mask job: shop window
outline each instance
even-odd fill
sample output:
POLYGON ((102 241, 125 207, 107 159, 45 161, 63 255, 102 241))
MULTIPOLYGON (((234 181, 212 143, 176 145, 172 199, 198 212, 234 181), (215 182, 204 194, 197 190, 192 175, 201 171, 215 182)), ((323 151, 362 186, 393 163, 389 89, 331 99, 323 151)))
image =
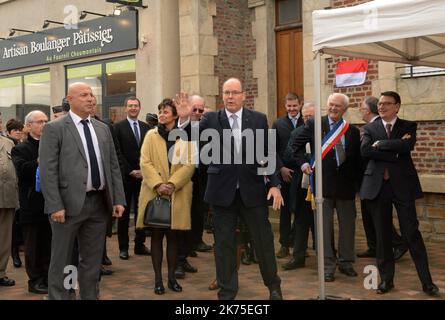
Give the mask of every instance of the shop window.
POLYGON ((0 78, 0 110, 3 119, 5 123, 12 118, 16 118, 16 109, 17 105, 21 105, 23 103, 22 84, 22 76, 14 76, 10 77, 0 78))
POLYGON ((30 112, 35 110, 39 110, 50 116, 50 76, 49 71, 37 71, 37 72, 17 74, 13 76, 0 78, 0 111, 5 122, 13 117, 23 121, 25 116, 30 112))
POLYGON ((25 104, 37 104, 50 105, 50 94, 49 96, 50 88, 50 76, 49 72, 43 72, 39 73, 29 74, 24 76, 25 100, 25 104))
POLYGON ((123 106, 124 99, 131 95, 136 95, 136 75, 135 60, 134 56, 128 57, 97 61, 80 65, 66 66, 67 88, 73 83, 78 82, 84 82, 91 86, 93 93, 97 99, 97 106, 96 115, 100 118, 109 121, 118 121, 126 117, 123 106))
POLYGON ((92 91, 97 100, 98 105, 102 102, 102 64, 96 64, 92 65, 87 65, 76 67, 67 67, 67 74, 68 86, 76 82, 82 82, 87 84, 92 87, 92 91))
POLYGON ((136 94, 136 83, 135 62, 135 58, 110 62, 106 63, 106 80, 107 78, 106 95, 108 96, 121 95, 136 94))
POLYGON ((93 94, 96 98, 97 105, 96 108, 96 115, 101 118, 103 113, 102 106, 102 91, 103 87, 102 82, 102 64, 95 64, 91 65, 86 65, 75 67, 67 67, 67 82, 68 86, 76 82, 82 82, 87 84, 91 87, 93 94))

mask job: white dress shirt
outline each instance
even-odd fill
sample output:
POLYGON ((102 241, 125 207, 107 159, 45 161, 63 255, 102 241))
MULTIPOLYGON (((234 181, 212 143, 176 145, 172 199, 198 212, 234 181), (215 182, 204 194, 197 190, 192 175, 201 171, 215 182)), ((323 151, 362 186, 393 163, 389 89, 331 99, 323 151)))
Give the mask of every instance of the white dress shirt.
MULTIPOLYGON (((91 172, 91 168, 89 154, 86 140, 84 132, 84 126, 80 121, 85 119, 83 119, 70 110, 69 113, 79 133, 84 149, 88 166, 88 174, 87 179, 86 192, 90 191, 95 190, 92 185, 91 172)), ((98 140, 93 126, 91 122, 91 118, 89 115, 88 120, 88 125, 92 138, 93 146, 95 151, 96 157, 98 164, 101 182, 100 190, 103 190, 105 186, 105 179, 103 165, 98 140)))
POLYGON ((231 129, 233 127, 233 123, 234 121, 232 117, 231 116, 232 114, 236 114, 237 115, 237 119, 238 127, 241 131, 242 129, 242 112, 243 108, 240 109, 240 110, 234 113, 231 112, 226 109, 225 110, 226 114, 228 118, 231 129))
POLYGON ((393 119, 392 121, 388 122, 386 122, 386 121, 382 119, 383 126, 384 126, 386 132, 386 125, 389 123, 391 124, 391 133, 397 120, 397 117, 393 119))
POLYGON ((294 127, 295 128, 296 128, 298 121, 298 120, 300 117, 300 113, 298 113, 297 116, 293 117, 291 117, 288 113, 288 117, 291 121, 294 127))

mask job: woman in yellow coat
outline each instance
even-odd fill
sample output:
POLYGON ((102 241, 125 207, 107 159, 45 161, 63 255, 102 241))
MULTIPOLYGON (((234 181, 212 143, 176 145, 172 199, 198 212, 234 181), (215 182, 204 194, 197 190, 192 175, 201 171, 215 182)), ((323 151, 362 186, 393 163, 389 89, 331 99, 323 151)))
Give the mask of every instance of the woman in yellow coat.
POLYGON ((195 167, 192 160, 192 143, 182 140, 168 141, 168 133, 176 127, 177 113, 176 108, 172 100, 164 99, 158 107, 159 113, 159 127, 149 131, 144 140, 141 150, 140 166, 143 178, 139 199, 139 210, 136 228, 147 228, 144 224, 144 212, 147 204, 157 196, 171 197, 171 228, 151 228, 151 252, 152 262, 155 274, 155 284, 154 293, 159 294, 165 293, 162 279, 163 239, 165 234, 167 241, 168 287, 172 290, 178 292, 182 291, 182 287, 176 282, 175 271, 177 256, 177 230, 191 230, 191 225, 192 177, 195 167), (168 157, 168 151, 173 148, 172 158, 168 157))

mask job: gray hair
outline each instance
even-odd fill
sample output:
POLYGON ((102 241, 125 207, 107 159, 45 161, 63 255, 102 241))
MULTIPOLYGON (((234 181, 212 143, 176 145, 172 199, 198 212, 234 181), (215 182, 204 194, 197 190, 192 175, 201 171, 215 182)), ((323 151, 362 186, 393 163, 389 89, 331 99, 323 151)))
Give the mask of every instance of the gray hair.
POLYGON ((342 93, 332 93, 330 96, 329 94, 328 101, 332 98, 330 97, 341 96, 343 99, 343 103, 345 108, 347 109, 349 105, 349 97, 346 95, 342 93))
POLYGON ((375 97, 371 96, 369 96, 365 98, 364 103, 368 108, 371 113, 378 115, 378 105, 379 99, 375 97))
POLYGON ((315 108, 315 106, 316 106, 314 102, 309 102, 311 101, 304 103, 303 108, 302 106, 301 112, 304 108, 308 108, 311 107, 315 108))
POLYGON ((194 95, 190 95, 188 99, 190 104, 191 102, 192 104, 193 99, 202 99, 204 103, 204 98, 201 96, 197 94, 192 94, 194 95))
POLYGON ((34 116, 38 114, 42 114, 46 116, 47 115, 43 112, 39 110, 35 110, 30 112, 25 116, 25 124, 31 123, 34 120, 34 116))

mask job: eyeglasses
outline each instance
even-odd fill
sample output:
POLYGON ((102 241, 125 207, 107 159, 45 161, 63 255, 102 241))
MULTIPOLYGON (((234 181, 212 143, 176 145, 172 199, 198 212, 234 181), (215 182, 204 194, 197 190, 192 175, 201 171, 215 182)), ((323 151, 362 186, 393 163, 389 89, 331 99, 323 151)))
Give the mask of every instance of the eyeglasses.
POLYGON ((243 93, 242 91, 224 91, 223 94, 225 96, 235 96, 239 95, 243 93))
POLYGON ((379 108, 381 106, 387 106, 395 104, 398 104, 394 102, 379 102, 378 104, 379 108))
POLYGON ((49 121, 47 120, 41 120, 37 121, 29 121, 29 123, 35 123, 41 125, 45 124, 49 121))
POLYGON ((193 111, 194 113, 198 113, 202 114, 204 111, 204 109, 194 108, 193 111))

